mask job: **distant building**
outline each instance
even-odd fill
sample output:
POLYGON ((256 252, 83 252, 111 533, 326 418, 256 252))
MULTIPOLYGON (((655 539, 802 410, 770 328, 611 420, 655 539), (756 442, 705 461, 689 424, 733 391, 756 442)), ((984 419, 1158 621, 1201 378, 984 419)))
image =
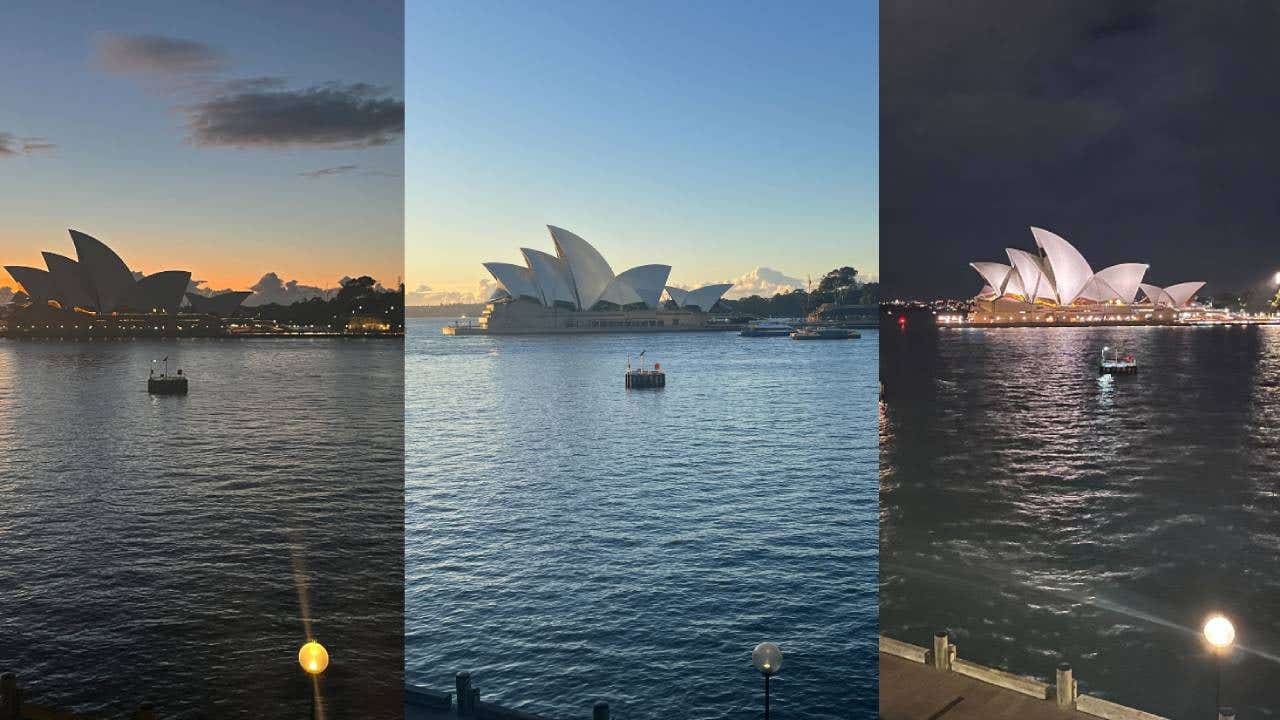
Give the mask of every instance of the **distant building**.
POLYGON ((347 323, 345 327, 345 332, 354 334, 377 333, 386 333, 390 331, 392 327, 386 319, 379 317, 367 315, 354 315, 347 323))

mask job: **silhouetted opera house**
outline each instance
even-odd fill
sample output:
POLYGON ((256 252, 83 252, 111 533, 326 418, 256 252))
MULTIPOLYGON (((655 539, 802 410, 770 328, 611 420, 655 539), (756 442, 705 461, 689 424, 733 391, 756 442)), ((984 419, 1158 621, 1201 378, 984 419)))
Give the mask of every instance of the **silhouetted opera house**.
POLYGON ((480 317, 480 331, 496 333, 652 332, 704 329, 714 308, 732 284, 714 284, 690 291, 666 285, 672 266, 660 264, 641 265, 615 275, 607 261, 594 247, 574 233, 548 225, 555 254, 528 248, 521 249, 526 265, 496 262, 483 263, 499 285, 480 317))
POLYGON ((104 337, 191 334, 221 334, 223 327, 218 318, 233 315, 250 292, 235 292, 209 297, 187 292, 192 277, 189 271, 169 270, 143 276, 134 273, 118 255, 102 242, 82 232, 69 230, 77 259, 50 252, 42 252, 47 269, 19 266, 5 266, 6 271, 21 285, 22 294, 16 297, 21 306, 9 321, 8 334, 15 336, 95 336, 104 337), (190 313, 181 313, 185 298, 190 306, 190 313))

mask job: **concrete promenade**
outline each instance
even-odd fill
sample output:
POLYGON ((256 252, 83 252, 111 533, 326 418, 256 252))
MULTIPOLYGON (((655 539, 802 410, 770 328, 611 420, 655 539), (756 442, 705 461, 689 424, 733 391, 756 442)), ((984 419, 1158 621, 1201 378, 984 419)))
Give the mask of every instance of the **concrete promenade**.
POLYGON ((934 635, 932 647, 925 648, 881 636, 879 642, 880 673, 879 678, 880 720, 981 720, 985 719, 1070 720, 1168 720, 1159 716, 1088 695, 1080 695, 1071 665, 1061 664, 1055 670, 1055 682, 1051 684, 968 662, 957 657, 957 648, 943 632, 934 635))

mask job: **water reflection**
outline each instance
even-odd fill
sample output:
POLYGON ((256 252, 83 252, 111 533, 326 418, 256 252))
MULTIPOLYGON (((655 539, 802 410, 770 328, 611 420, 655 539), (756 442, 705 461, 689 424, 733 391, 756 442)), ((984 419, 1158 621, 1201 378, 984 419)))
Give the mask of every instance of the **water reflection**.
POLYGON ((921 643, 940 627, 957 632, 963 657, 1046 678, 1059 658, 1074 663, 1083 690, 1172 717, 1212 713, 1214 669, 1197 637, 1205 614, 1219 609, 1236 619, 1243 647, 1231 657, 1223 697, 1243 713, 1280 706, 1280 667, 1271 661, 1279 647, 1280 579, 1273 567, 1280 540, 1280 505, 1276 501, 1280 439, 1280 328, 1041 328, 938 331, 914 321, 906 333, 887 333, 881 350, 886 399, 882 416, 881 623, 886 634, 921 643), (1098 354, 1103 346, 1122 347, 1139 359, 1140 373, 1100 382, 1097 375, 1098 354))

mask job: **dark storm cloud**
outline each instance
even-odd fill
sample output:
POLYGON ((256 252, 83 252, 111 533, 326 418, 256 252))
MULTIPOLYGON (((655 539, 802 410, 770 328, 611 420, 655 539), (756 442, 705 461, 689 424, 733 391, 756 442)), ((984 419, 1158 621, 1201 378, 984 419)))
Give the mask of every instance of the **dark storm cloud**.
POLYGON ((967 267, 969 260, 1002 260, 1005 246, 1033 248, 1027 225, 1041 225, 1075 242, 1097 269, 1116 262, 1151 261, 1148 280, 1160 284, 1203 278, 1209 293, 1247 287, 1280 266, 1280 180, 1273 167, 1280 150, 1280 137, 1273 129, 1280 101, 1272 76, 1280 58, 1272 36, 1280 18, 1280 6, 1264 3, 1141 2, 1137 3, 1032 3, 1005 1, 974 4, 886 2, 881 10, 881 223, 882 283, 889 296, 972 296, 982 283, 967 267))
POLYGON ((225 68, 225 58, 221 52, 209 45, 191 40, 154 35, 107 34, 101 37, 97 45, 97 57, 99 66, 106 71, 120 73, 149 73, 167 75, 184 75, 215 72, 225 68))
POLYGON ((0 132, 0 158, 22 155, 28 155, 55 150, 57 146, 45 138, 35 137, 22 137, 6 132, 0 132))
POLYGON ((368 147, 389 144, 404 133, 404 101, 386 95, 384 90, 362 83, 346 85, 330 83, 300 90, 251 90, 223 95, 179 108, 186 114, 190 142, 196 146, 253 147, 322 147, 339 148, 368 147))

